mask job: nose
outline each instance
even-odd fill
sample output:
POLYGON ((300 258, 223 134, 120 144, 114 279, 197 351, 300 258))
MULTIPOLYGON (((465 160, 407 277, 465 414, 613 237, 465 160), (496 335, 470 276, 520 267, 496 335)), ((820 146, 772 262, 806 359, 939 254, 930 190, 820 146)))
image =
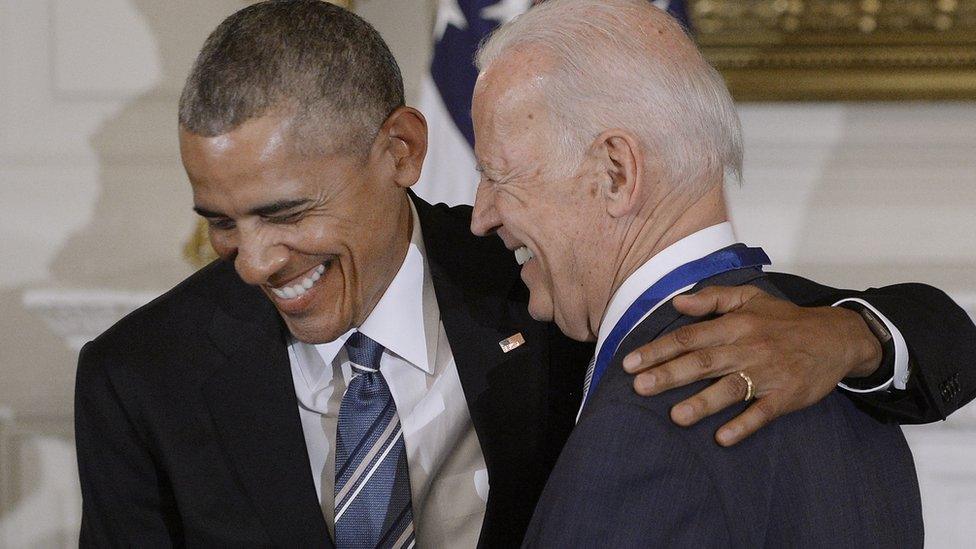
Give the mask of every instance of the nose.
POLYGON ((252 233, 248 235, 242 235, 239 244, 235 261, 235 268, 242 280, 248 284, 255 285, 266 284, 270 278, 287 263, 289 256, 289 249, 281 243, 271 242, 261 235, 252 233))
POLYGON ((486 236, 492 234, 501 226, 501 222, 494 204, 494 198, 492 190, 488 188, 488 185, 482 182, 478 186, 472 213, 471 228, 472 233, 479 236, 486 236))

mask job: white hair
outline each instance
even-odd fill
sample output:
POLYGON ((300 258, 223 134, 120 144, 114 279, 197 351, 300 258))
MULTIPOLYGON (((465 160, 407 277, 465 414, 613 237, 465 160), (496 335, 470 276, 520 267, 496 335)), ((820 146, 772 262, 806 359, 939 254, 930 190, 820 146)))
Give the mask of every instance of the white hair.
POLYGON ((556 153, 566 165, 578 166, 584 151, 601 132, 610 129, 628 129, 660 158, 664 176, 676 185, 720 181, 724 172, 738 180, 741 174, 742 146, 740 123, 730 95, 721 76, 703 58, 678 22, 646 0, 548 0, 496 30, 480 48, 475 61, 480 73, 486 72, 494 61, 517 45, 543 49, 553 64, 542 90, 554 123, 556 153))

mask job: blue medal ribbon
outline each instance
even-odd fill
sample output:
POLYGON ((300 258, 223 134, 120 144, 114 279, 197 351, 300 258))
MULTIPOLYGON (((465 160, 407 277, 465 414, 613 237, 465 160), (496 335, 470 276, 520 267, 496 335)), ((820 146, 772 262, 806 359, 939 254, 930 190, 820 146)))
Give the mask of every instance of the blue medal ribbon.
POLYGON ((645 291, 636 300, 625 312, 606 338, 598 354, 588 392, 584 397, 584 404, 593 393, 600 379, 605 372, 622 340, 644 316, 662 301, 682 288, 723 273, 735 270, 758 267, 771 264, 769 257, 761 248, 751 248, 740 244, 719 250, 701 258, 678 267, 664 276, 645 291))

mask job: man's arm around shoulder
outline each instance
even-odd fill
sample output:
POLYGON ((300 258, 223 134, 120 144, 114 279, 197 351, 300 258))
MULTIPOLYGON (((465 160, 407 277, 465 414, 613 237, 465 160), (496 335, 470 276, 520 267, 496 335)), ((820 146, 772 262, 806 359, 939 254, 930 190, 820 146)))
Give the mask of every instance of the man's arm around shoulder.
POLYGON ((976 397, 976 348, 976 326, 963 309, 941 290, 925 284, 908 283, 868 289, 862 292, 834 289, 791 275, 771 273, 772 282, 789 297, 801 305, 830 305, 840 299, 859 298, 868 302, 899 330, 907 345, 910 358, 910 372, 905 391, 850 395, 879 411, 893 417, 901 423, 927 423, 943 419, 976 397))

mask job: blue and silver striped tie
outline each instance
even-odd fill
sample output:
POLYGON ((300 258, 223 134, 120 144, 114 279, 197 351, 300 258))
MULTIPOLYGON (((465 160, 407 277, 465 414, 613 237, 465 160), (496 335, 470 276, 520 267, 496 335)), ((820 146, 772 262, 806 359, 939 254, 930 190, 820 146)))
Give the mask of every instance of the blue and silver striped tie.
POLYGON ((335 528, 336 544, 339 549, 408 548, 415 546, 415 537, 408 467, 401 426, 392 394, 379 369, 383 346, 359 332, 354 332, 345 343, 354 374, 341 403, 337 429, 335 496, 335 528))

